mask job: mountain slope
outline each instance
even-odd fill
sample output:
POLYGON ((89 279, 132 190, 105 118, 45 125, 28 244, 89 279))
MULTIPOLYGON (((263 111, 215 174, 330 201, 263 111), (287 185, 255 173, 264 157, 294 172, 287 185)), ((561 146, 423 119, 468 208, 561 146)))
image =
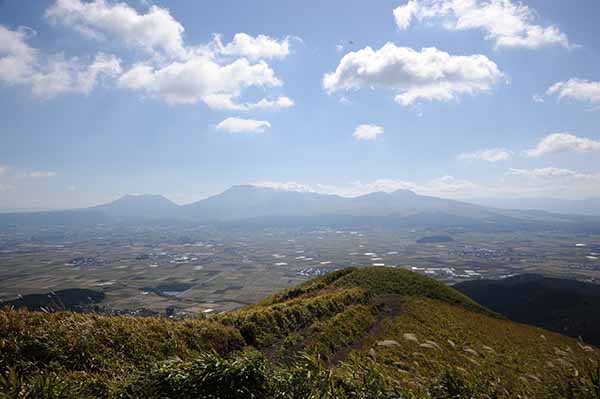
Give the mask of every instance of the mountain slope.
POLYGON ((381 268, 351 269, 332 273, 278 293, 252 306, 205 320, 174 321, 154 318, 114 317, 68 313, 47 314, 0 310, 0 390, 9 398, 15 392, 33 392, 32 397, 210 398, 510 398, 518 397, 539 398, 600 398, 600 354, 597 349, 560 335, 509 321, 482 307, 457 291, 423 276, 406 271, 381 268))
POLYGON ((474 299, 483 305, 500 313, 513 320, 538 326, 574 337, 581 337, 586 341, 600 346, 600 286, 571 280, 546 277, 539 275, 527 274, 515 276, 501 280, 475 280, 456 284, 454 288, 474 299))

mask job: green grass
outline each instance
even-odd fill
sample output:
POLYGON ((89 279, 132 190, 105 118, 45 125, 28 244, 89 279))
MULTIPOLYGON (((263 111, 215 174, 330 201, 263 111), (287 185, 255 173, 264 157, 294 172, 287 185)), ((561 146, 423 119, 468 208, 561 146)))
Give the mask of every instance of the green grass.
POLYGON ((426 277, 403 270, 380 268, 354 269, 350 268, 318 278, 270 297, 255 305, 206 320, 174 321, 156 318, 115 317, 72 313, 41 313, 7 310, 0 311, 0 398, 195 398, 340 398, 566 398, 571 399, 600 398, 600 352, 569 338, 540 329, 511 322, 496 315, 451 288, 426 277))

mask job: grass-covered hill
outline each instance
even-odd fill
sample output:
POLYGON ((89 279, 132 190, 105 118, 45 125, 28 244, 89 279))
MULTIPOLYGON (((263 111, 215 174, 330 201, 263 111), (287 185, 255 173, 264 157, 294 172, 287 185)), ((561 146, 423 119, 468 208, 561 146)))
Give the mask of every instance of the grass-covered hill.
POLYGON ((266 398, 600 398, 600 352, 595 348, 561 335, 510 321, 484 308, 457 291, 426 277, 406 271, 386 268, 343 269, 274 295, 253 306, 205 320, 174 321, 156 318, 114 317, 64 312, 50 313, 7 310, 0 311, 0 398, 266 398))

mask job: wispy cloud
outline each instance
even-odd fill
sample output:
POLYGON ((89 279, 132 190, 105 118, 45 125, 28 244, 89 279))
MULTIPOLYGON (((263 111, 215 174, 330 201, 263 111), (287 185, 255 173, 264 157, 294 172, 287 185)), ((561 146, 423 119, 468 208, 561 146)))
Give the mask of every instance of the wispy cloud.
POLYGON ((31 178, 48 178, 56 176, 56 173, 52 171, 33 171, 27 174, 27 176, 31 178))
POLYGON ((491 149, 487 149, 477 150, 472 152, 468 152, 458 155, 457 160, 475 160, 491 162, 495 162, 504 161, 508 160, 512 158, 512 151, 502 148, 493 148, 491 149))

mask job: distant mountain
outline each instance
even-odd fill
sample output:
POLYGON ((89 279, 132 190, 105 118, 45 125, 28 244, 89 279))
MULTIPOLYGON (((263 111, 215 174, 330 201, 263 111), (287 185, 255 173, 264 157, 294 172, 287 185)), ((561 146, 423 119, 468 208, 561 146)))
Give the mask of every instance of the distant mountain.
POLYGON ((479 199, 471 201, 480 205, 508 209, 531 210, 540 210, 554 213, 578 215, 595 215, 600 216, 600 198, 593 198, 582 200, 572 200, 545 198, 497 199, 479 199))
POLYGON ((88 209, 99 211, 105 214, 112 220, 148 220, 173 219, 179 217, 180 207, 163 196, 157 195, 143 194, 145 195, 127 195, 112 202, 94 207, 88 209))
POLYGON ((566 216, 540 211, 503 210, 476 205, 465 202, 419 195, 407 190, 400 190, 390 193, 376 192, 352 198, 316 193, 297 192, 247 185, 240 185, 231 188, 220 194, 186 205, 180 206, 159 195, 128 195, 110 203, 85 209, 56 212, 42 212, 26 214, 0 214, 0 226, 21 225, 40 225, 83 224, 169 220, 205 223, 243 224, 247 226, 290 225, 323 225, 395 227, 430 227, 435 228, 458 227, 496 230, 554 228, 567 228, 600 231, 600 218, 566 216))
POLYGON ((491 219, 505 215, 489 208, 458 201, 419 195, 407 190, 399 190, 391 193, 377 192, 350 198, 333 195, 287 191, 247 185, 235 186, 220 194, 182 207, 187 218, 203 220, 217 220, 221 221, 247 219, 270 216, 327 216, 372 217, 393 217, 400 218, 423 214, 437 213, 472 219, 491 219))
POLYGON ((502 280, 477 280, 460 283, 453 287, 484 306, 505 316, 512 320, 541 327, 574 337, 583 337, 585 341, 600 346, 600 286, 593 284, 563 279, 546 277, 532 274, 513 276, 502 280))

